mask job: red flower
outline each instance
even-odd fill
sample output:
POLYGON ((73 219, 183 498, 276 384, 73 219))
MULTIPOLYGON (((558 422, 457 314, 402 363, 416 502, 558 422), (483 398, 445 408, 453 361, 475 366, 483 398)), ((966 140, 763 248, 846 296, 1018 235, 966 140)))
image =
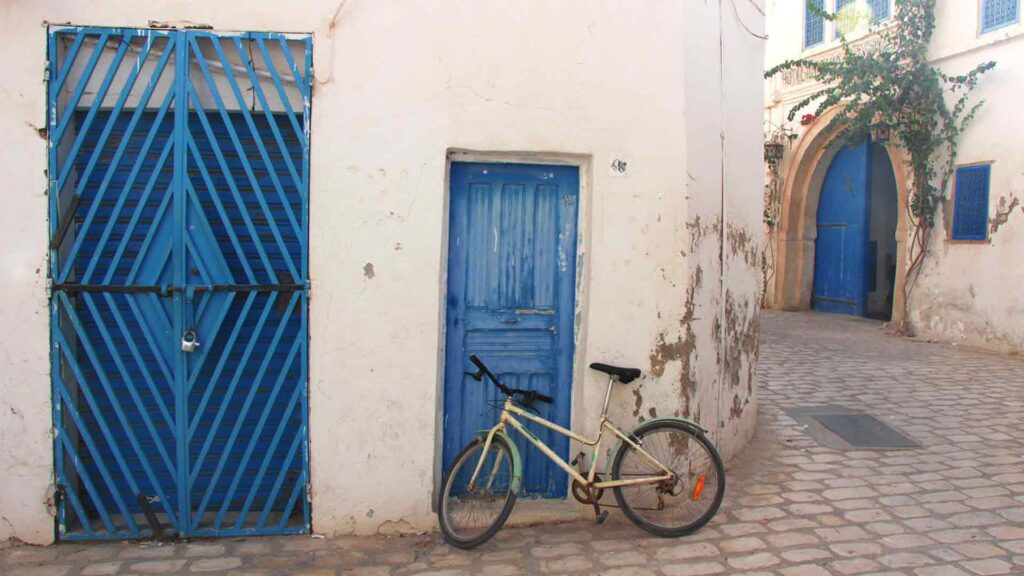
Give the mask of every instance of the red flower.
POLYGON ((802 126, 806 126, 814 122, 817 117, 813 114, 806 114, 801 117, 800 123, 802 126))

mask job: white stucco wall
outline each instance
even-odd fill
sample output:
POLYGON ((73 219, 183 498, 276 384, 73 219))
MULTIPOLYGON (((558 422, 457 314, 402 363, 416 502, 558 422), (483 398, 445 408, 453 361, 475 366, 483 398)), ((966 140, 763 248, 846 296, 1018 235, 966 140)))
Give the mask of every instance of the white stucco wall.
MULTIPOLYGON (((596 360, 643 367, 644 380, 613 394, 614 415, 624 424, 655 415, 688 414, 709 427, 728 458, 750 437, 756 416, 753 372, 756 355, 760 170, 761 42, 742 29, 731 7, 677 0, 588 2, 431 2, 311 1, 299 9, 268 1, 201 3, 181 0, 154 4, 107 1, 73 4, 51 1, 0 5, 5 80, 0 95, 0 169, 6 178, 0 224, 8 234, 0 286, 3 320, 19 330, 4 335, 0 427, 0 541, 12 537, 41 544, 52 540, 52 465, 46 274, 45 142, 35 130, 44 124, 45 22, 141 27, 154 20, 203 22, 217 29, 313 32, 316 85, 313 97, 311 208, 310 418, 313 528, 323 534, 435 528, 431 504, 438 460, 437 419, 440 386, 446 222, 446 151, 531 152, 582 165, 580 311, 573 406, 573 425, 589 432, 604 396, 603 381, 583 366, 596 360), (628 160, 628 174, 614 177, 608 167, 615 158, 628 160)), ((738 14, 751 30, 761 30, 760 13, 742 4, 738 14)))
MULTIPOLYGON (((1024 349, 1024 292, 1016 288, 1024 278, 1019 256, 1024 240, 1024 212, 1018 203, 1002 225, 990 229, 990 240, 983 243, 958 243, 947 238, 950 225, 941 218, 930 248, 929 258, 910 300, 909 315, 916 334, 926 338, 1015 350, 1024 349)), ((980 35, 978 0, 937 2, 936 27, 930 51, 931 61, 949 74, 960 74, 989 59, 997 62, 996 68, 984 76, 973 97, 975 102, 985 100, 985 106, 961 138, 957 164, 992 162, 989 216, 991 220, 1017 200, 1024 203, 1024 156, 1018 152, 1024 145, 1024 117, 1016 112, 1020 99, 1020 86, 1024 84, 1024 25, 1019 23, 980 35)), ((828 57, 836 54, 836 41, 803 52, 803 3, 786 0, 767 1, 767 24, 770 35, 766 48, 766 68, 799 56, 828 57)), ((813 82, 788 83, 780 76, 767 81, 765 119, 779 126, 786 123, 785 115, 793 105, 816 88, 813 82)), ((789 125, 803 132, 796 121, 789 125)))

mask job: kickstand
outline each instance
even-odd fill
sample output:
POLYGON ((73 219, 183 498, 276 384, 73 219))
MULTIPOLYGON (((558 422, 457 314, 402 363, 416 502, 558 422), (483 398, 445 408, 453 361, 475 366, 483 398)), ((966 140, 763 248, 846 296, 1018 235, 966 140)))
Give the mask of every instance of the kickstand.
POLYGON ((602 511, 597 499, 597 491, 588 487, 588 492, 596 517, 596 523, 599 525, 604 523, 608 516, 608 511, 602 511))

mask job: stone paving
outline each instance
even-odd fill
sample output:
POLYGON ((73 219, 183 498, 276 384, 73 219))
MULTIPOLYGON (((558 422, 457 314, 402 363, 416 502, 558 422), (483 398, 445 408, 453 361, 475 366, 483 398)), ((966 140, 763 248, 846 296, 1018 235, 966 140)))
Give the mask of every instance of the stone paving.
POLYGON ((937 576, 1024 574, 1024 359, 885 336, 877 322, 806 313, 767 313, 763 321, 760 376, 762 405, 759 432, 749 448, 729 465, 727 499, 716 519, 696 535, 671 541, 648 536, 616 515, 604 527, 585 522, 504 529, 493 541, 470 553, 449 548, 437 535, 323 539, 303 537, 237 539, 164 545, 129 543, 37 547, 15 546, 0 551, 0 573, 7 575, 94 576, 140 574, 288 574, 364 576, 566 574, 617 576, 672 576, 720 574, 754 576, 884 575, 937 576), (892 451, 838 450, 819 445, 784 409, 816 405, 839 405, 868 412, 920 442, 922 449, 892 451))

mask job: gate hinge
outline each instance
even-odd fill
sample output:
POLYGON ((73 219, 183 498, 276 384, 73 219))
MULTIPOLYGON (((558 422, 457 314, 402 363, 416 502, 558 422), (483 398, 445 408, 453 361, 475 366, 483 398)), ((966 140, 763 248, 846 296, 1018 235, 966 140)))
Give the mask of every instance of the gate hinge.
POLYGON ((44 71, 43 78, 44 82, 49 82, 50 78, 50 69, 51 67, 50 60, 46 60, 44 64, 44 71))

